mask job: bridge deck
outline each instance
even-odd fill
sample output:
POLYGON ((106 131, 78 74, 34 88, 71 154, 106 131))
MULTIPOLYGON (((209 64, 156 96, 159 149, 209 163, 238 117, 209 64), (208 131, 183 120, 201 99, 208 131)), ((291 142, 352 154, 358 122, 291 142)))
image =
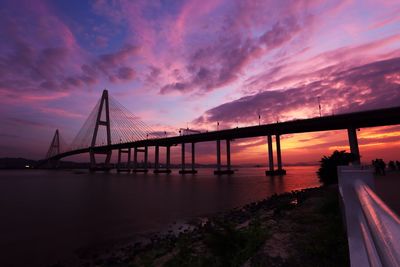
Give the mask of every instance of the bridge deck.
MULTIPOLYGON (((108 146, 102 146, 96 147, 93 149, 97 151, 133 147, 154 146, 169 146, 184 143, 193 143, 229 139, 236 139, 263 136, 272 135, 277 135, 323 131, 348 129, 349 128, 360 128, 382 126, 386 126, 400 124, 400 107, 389 108, 336 115, 306 119, 302 119, 263 125, 237 128, 181 136, 177 136, 166 138, 144 140, 133 142, 115 144, 108 146)), ((59 154, 49 159, 59 159, 68 156, 89 152, 90 148, 83 148, 59 154)))

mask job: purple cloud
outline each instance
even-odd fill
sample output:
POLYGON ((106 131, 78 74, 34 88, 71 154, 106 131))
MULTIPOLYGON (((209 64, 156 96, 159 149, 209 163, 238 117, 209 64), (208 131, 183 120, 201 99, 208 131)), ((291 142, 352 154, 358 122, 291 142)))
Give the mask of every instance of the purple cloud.
POLYGON ((280 21, 273 25, 272 28, 266 31, 258 38, 244 38, 240 36, 231 36, 221 37, 219 41, 214 44, 207 47, 201 47, 193 53, 188 61, 190 63, 186 66, 186 70, 189 75, 184 81, 176 82, 164 85, 160 90, 160 94, 166 94, 173 91, 190 92, 197 90, 197 92, 205 92, 213 90, 228 84, 236 80, 247 66, 254 60, 266 54, 279 47, 283 46, 292 40, 300 30, 299 23, 295 18, 280 21))
POLYGON ((3 41, 0 45, 0 87, 6 90, 28 91, 45 90, 66 90, 91 86, 103 80, 107 80, 111 82, 129 81, 135 78, 135 71, 130 65, 130 59, 138 53, 138 47, 128 44, 122 45, 120 49, 113 52, 96 55, 90 54, 81 47, 71 29, 43 3, 36 5, 27 4, 18 6, 8 1, 7 5, 11 12, 2 12, 0 18, 1 29, 0 36, 3 41), (15 12, 20 16, 15 16, 15 12))
POLYGON ((322 76, 320 80, 298 87, 284 90, 266 91, 243 97, 237 100, 220 105, 207 111, 193 122, 198 124, 207 123, 213 123, 220 121, 234 125, 237 121, 255 123, 257 110, 261 111, 264 122, 273 122, 277 120, 284 120, 311 116, 315 116, 318 114, 316 97, 319 96, 323 105, 323 110, 325 114, 348 112, 371 109, 394 106, 400 104, 400 85, 399 81, 400 73, 400 57, 382 61, 379 61, 342 71, 335 72, 327 76, 322 76))

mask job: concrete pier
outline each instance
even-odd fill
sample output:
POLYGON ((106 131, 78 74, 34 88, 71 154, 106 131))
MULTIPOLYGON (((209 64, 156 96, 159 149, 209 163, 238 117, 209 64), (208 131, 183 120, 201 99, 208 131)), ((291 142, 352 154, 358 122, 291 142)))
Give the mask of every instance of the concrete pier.
POLYGON ((276 175, 284 175, 286 174, 286 170, 283 169, 282 164, 281 148, 280 143, 280 136, 278 133, 276 136, 276 141, 277 157, 277 161, 278 169, 274 171, 276 175))
POLYGON ((167 146, 166 149, 166 169, 169 170, 170 170, 170 146, 167 146))
POLYGON ((227 158, 227 169, 230 170, 231 170, 231 164, 230 149, 230 141, 228 138, 226 141, 226 150, 227 156, 226 154, 227 158))
POLYGON ((350 152, 357 157, 355 161, 353 161, 353 164, 356 165, 360 165, 360 156, 358 144, 356 129, 354 128, 348 128, 347 131, 348 131, 348 135, 350 148, 350 152))
POLYGON ((193 173, 197 173, 197 171, 195 169, 195 144, 193 141, 192 146, 192 151, 191 149, 192 156, 191 169, 193 173))
POLYGON ((155 163, 154 168, 156 170, 158 170, 159 166, 159 146, 155 146, 155 161, 154 165, 155 163))
POLYGON ((219 138, 216 142, 217 146, 216 150, 217 154, 217 171, 220 171, 221 169, 221 146, 219 138))
POLYGON ((131 172, 131 148, 126 148, 128 149, 118 149, 118 157, 117 170, 118 174, 120 172, 131 172), (126 154, 128 155, 127 160, 126 166, 122 166, 122 162, 121 161, 122 154, 126 154))
POLYGON ((276 137, 277 158, 277 162, 278 168, 274 170, 274 167, 273 150, 272 135, 268 135, 267 137, 268 153, 268 157, 269 169, 264 173, 268 176, 281 175, 285 175, 287 171, 283 169, 282 166, 281 150, 280 143, 280 135, 277 134, 276 137))
POLYGON ((192 156, 191 169, 186 169, 185 162, 185 143, 182 143, 182 147, 181 154, 182 152, 181 159, 182 162, 181 169, 179 172, 179 174, 193 174, 197 173, 197 170, 195 170, 195 156, 194 143, 192 143, 192 156))
POLYGON ((214 171, 214 174, 217 175, 229 174, 233 174, 234 172, 231 168, 230 145, 230 141, 228 138, 226 141, 227 164, 227 168, 226 170, 222 170, 221 167, 221 144, 219 138, 217 141, 217 170, 214 171))
POLYGON ((148 169, 148 148, 149 147, 145 146, 144 151, 144 168, 147 169, 148 169))
POLYGON ((133 169, 137 169, 137 158, 138 154, 137 147, 134 147, 134 156, 133 169))
POLYGON ((181 146, 181 170, 184 171, 185 169, 185 143, 182 143, 181 146))
POLYGON ((166 164, 165 168, 160 168, 159 157, 159 146, 156 146, 155 149, 155 164, 153 173, 157 174, 162 173, 167 173, 167 174, 171 173, 170 166, 170 146, 166 146, 166 164))
POLYGON ((147 173, 148 171, 147 165, 148 155, 148 147, 146 146, 143 148, 134 147, 134 158, 133 169, 130 171, 134 173, 138 172, 142 172, 147 173), (144 153, 144 164, 141 169, 140 167, 139 169, 138 163, 138 153, 144 153))
POLYGON ((269 170, 266 171, 266 175, 275 175, 274 169, 273 154, 272 137, 273 136, 269 135, 267 137, 268 152, 269 170))

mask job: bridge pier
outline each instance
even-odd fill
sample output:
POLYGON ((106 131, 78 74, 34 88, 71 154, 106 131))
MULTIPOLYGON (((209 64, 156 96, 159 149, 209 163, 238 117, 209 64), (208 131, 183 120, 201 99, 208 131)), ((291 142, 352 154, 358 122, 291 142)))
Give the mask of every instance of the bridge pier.
POLYGON ((154 168, 154 172, 156 172, 159 168, 159 146, 157 146, 159 145, 155 146, 155 155, 154 168))
POLYGON ((147 173, 148 171, 147 165, 148 155, 148 147, 146 146, 143 148, 134 147, 134 161, 133 168, 131 171, 135 173, 138 172, 143 172, 147 173), (139 151, 140 153, 144 153, 144 162, 142 168, 138 168, 138 155, 139 151))
POLYGON ((347 129, 348 133, 349 142, 350 148, 350 152, 357 158, 351 163, 354 165, 360 165, 360 156, 358 142, 357 137, 356 128, 349 128, 347 129))
POLYGON ((193 141, 192 145, 191 158, 192 160, 191 165, 191 169, 186 169, 185 158, 185 143, 182 143, 181 146, 181 169, 179 172, 179 174, 193 174, 197 173, 197 170, 195 170, 195 144, 193 141))
POLYGON ((138 154, 137 147, 134 147, 134 158, 133 169, 136 170, 137 168, 137 158, 138 154))
POLYGON ((231 165, 230 146, 230 140, 228 139, 226 139, 226 150, 227 164, 227 168, 226 170, 222 170, 221 167, 221 146, 219 138, 217 141, 217 170, 214 171, 215 176, 216 175, 228 174, 232 174, 235 172, 231 169, 231 165))
POLYGON ((266 171, 266 175, 273 175, 275 174, 274 169, 273 154, 272 137, 273 136, 269 135, 267 136, 268 152, 269 168, 270 169, 266 171))
POLYGON ((228 138, 226 141, 226 150, 227 156, 226 154, 227 158, 227 170, 230 171, 231 169, 231 164, 230 149, 230 141, 228 138))
POLYGON ((192 159, 192 165, 191 163, 192 171, 193 173, 197 173, 197 171, 195 171, 195 143, 193 143, 191 144, 192 150, 191 149, 192 159))
POLYGON ((148 146, 145 146, 144 149, 144 167, 147 171, 148 169, 148 146))
POLYGON ((166 167, 169 171, 170 169, 170 148, 169 144, 166 148, 166 167))
POLYGON ((267 138, 268 149, 268 153, 269 169, 265 172, 267 176, 282 175, 286 174, 286 170, 283 169, 282 166, 281 150, 280 141, 280 136, 278 133, 276 136, 277 160, 277 163, 278 167, 275 171, 274 167, 273 152, 272 135, 268 135, 267 138))
POLYGON ((118 157, 117 170, 118 174, 120 172, 131 172, 131 148, 126 148, 128 149, 118 149, 118 157), (121 160, 122 154, 128 154, 128 160, 126 165, 125 168, 122 166, 121 160))
POLYGON ((111 150, 97 151, 94 150, 94 148, 91 148, 89 154, 90 152, 90 171, 92 172, 101 171, 105 171, 107 172, 111 170, 110 162, 111 158, 112 152, 111 150), (97 154, 101 154, 106 155, 106 160, 105 158, 104 164, 100 165, 99 166, 96 162, 95 155, 97 154))
POLYGON ((218 139, 216 142, 217 146, 216 150, 217 154, 217 171, 220 172, 221 170, 221 154, 220 150, 221 150, 220 140, 218 139))
POLYGON ((166 168, 162 169, 160 169, 159 158, 159 146, 156 146, 155 149, 155 165, 153 173, 157 174, 160 173, 171 173, 171 170, 169 169, 170 163, 170 146, 167 146, 166 149, 166 168))
POLYGON ((275 174, 280 175, 284 175, 286 174, 286 170, 283 169, 282 166, 281 146, 280 145, 280 136, 278 133, 276 136, 276 140, 277 158, 277 162, 278 168, 275 172, 275 174))

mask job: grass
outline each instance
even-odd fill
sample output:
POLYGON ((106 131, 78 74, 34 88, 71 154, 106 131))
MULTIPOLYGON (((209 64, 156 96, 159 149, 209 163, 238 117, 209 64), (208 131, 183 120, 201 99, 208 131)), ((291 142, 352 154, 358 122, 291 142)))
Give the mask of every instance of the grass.
POLYGON ((179 246, 179 253, 172 259, 165 264, 165 266, 223 266, 241 266, 248 258, 254 254, 263 243, 266 237, 267 233, 266 229, 263 227, 258 218, 255 218, 248 227, 241 229, 236 229, 234 224, 226 221, 217 220, 205 226, 204 240, 202 243, 202 249, 199 254, 195 249, 188 241, 179 246))
POLYGON ((296 227, 297 237, 293 242, 293 247, 296 252, 287 262, 285 266, 309 266, 311 267, 322 266, 326 267, 349 266, 349 260, 347 238, 342 220, 337 190, 332 188, 325 191, 323 197, 318 198, 313 209, 309 212, 305 214, 294 214, 292 219, 298 222, 296 227))

